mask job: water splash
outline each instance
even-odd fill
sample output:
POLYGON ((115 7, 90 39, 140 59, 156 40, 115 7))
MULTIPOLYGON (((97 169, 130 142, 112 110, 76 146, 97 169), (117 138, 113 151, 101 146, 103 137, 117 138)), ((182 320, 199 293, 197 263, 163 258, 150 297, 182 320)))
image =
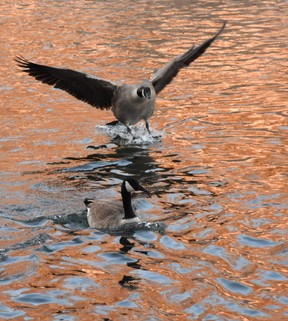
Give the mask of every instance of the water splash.
POLYGON ((130 127, 131 131, 130 134, 126 127, 120 123, 114 123, 116 124, 97 125, 96 128, 99 132, 108 134, 112 141, 114 143, 118 145, 124 145, 152 144, 160 141, 161 137, 163 133, 155 130, 151 130, 151 133, 148 132, 145 126, 134 126, 130 127))

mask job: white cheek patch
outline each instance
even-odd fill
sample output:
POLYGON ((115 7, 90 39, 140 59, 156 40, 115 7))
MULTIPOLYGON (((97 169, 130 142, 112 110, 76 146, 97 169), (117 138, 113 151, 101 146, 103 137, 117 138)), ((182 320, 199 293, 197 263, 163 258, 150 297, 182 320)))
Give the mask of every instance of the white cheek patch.
POLYGON ((122 219, 120 222, 120 224, 121 226, 127 224, 135 223, 139 223, 141 222, 140 218, 136 216, 136 217, 129 219, 122 219))
POLYGON ((134 191, 135 189, 130 185, 128 181, 125 181, 125 186, 126 190, 130 193, 134 191))
POLYGON ((87 209, 87 218, 90 214, 91 210, 88 206, 87 209))

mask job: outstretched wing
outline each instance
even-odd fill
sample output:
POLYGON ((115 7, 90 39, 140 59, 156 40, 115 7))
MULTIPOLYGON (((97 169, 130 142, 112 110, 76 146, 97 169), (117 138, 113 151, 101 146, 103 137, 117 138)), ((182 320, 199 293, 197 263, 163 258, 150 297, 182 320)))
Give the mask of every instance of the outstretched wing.
POLYGON ((167 85, 171 82, 173 78, 177 75, 181 68, 189 66, 193 61, 200 57, 213 42, 222 32, 225 27, 226 23, 225 21, 221 28, 217 33, 217 34, 208 40, 204 42, 200 45, 195 47, 190 48, 187 52, 179 56, 175 59, 165 65, 155 73, 152 77, 151 81, 155 89, 156 93, 158 93, 167 85))
POLYGON ((83 101, 99 109, 110 109, 114 92, 117 88, 117 86, 107 81, 96 78, 87 74, 68 69, 57 68, 38 64, 29 61, 20 56, 15 58, 18 65, 25 72, 36 79, 44 83, 63 90, 67 92, 78 99, 83 101))

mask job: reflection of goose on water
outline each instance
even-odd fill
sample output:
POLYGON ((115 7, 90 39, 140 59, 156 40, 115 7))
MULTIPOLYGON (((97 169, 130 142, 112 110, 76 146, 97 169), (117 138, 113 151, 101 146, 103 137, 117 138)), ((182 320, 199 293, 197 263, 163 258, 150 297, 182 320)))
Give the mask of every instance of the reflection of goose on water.
POLYGON ((51 67, 31 62, 20 56, 15 59, 19 66, 27 73, 42 82, 60 89, 64 90, 78 99, 88 103, 94 107, 101 109, 112 109, 112 112, 119 122, 125 125, 131 134, 130 125, 137 124, 140 120, 144 120, 148 131, 150 133, 148 121, 154 112, 156 94, 162 91, 165 86, 169 84, 182 68, 188 66, 195 60, 203 54, 206 50, 221 33, 225 29, 226 21, 221 28, 214 36, 197 46, 191 47, 188 51, 166 64, 155 73, 150 80, 145 80, 138 84, 134 85, 123 84, 118 86, 112 82, 100 79, 96 77, 69 69, 51 67))
POLYGON ((150 195, 148 191, 143 187, 139 183, 136 179, 128 178, 122 182, 121 188, 122 202, 118 201, 108 200, 99 200, 85 199, 84 202, 87 208, 87 217, 88 223, 91 228, 98 228, 102 229, 109 228, 114 228, 122 226, 126 224, 133 223, 139 223, 140 219, 135 213, 132 207, 131 200, 131 192, 136 191, 142 191, 150 195))

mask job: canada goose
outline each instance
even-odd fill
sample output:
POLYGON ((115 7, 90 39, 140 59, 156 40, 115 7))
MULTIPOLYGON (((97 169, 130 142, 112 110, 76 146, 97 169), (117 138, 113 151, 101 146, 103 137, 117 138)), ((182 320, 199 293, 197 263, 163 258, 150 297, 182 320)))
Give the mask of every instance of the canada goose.
POLYGON ((112 202, 111 200, 101 200, 85 199, 84 202, 87 208, 87 217, 88 223, 91 228, 98 228, 102 229, 107 228, 114 228, 119 227, 125 224, 134 223, 140 223, 140 218, 134 213, 131 202, 131 191, 142 191, 150 195, 150 194, 145 188, 141 186, 137 180, 130 178, 126 178, 122 183, 121 187, 122 203, 119 201, 112 202))
POLYGON ((188 66, 195 60, 203 54, 206 50, 221 33, 225 29, 226 21, 216 35, 197 46, 193 46, 186 52, 165 65, 156 72, 150 80, 145 80, 138 84, 130 85, 124 84, 119 86, 111 82, 80 72, 69 69, 52 67, 31 62, 20 55, 14 59, 18 65, 25 72, 42 82, 63 90, 75 97, 99 109, 111 109, 118 121, 127 127, 129 133, 132 133, 129 126, 135 124, 144 119, 148 132, 150 133, 148 120, 154 114, 156 94, 160 93, 172 80, 182 68, 188 66))

